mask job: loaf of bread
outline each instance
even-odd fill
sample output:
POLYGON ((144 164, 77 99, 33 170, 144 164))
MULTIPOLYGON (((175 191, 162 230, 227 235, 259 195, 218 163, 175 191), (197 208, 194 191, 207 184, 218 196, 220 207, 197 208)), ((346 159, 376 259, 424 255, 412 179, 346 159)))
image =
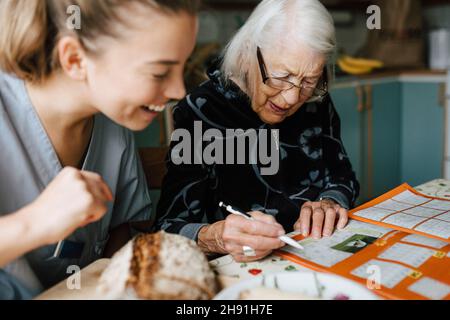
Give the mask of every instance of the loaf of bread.
POLYGON ((193 241, 185 237, 161 231, 153 234, 140 235, 132 240, 113 256, 110 264, 101 275, 98 291, 106 299, 126 299, 193 300, 204 300, 213 298, 217 292, 218 288, 215 275, 209 265, 207 258, 193 241))

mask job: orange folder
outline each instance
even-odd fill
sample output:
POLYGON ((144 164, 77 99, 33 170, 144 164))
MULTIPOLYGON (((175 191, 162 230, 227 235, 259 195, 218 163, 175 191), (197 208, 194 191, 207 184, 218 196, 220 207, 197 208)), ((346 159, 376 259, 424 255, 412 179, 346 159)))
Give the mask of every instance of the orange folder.
MULTIPOLYGON (((350 211, 349 215, 359 228, 364 227, 382 230, 383 234, 378 237, 349 233, 350 238, 328 249, 320 244, 330 243, 333 238, 323 238, 319 240, 306 239, 300 235, 294 236, 305 248, 305 252, 287 247, 277 250, 275 254, 299 264, 318 271, 336 274, 358 282, 369 287, 379 296, 389 299, 429 299, 450 300, 450 240, 448 235, 450 223, 448 219, 450 208, 450 200, 431 197, 421 194, 408 185, 404 184, 379 197, 350 211), (324 248, 323 255, 332 254, 338 250, 341 256, 343 251, 346 257, 330 266, 316 259, 308 256, 308 250, 315 250, 316 256, 319 249, 324 248), (371 214, 376 218, 371 220, 371 214)), ((339 232, 344 232, 350 225, 343 231, 338 231, 332 237, 339 237, 339 232)))

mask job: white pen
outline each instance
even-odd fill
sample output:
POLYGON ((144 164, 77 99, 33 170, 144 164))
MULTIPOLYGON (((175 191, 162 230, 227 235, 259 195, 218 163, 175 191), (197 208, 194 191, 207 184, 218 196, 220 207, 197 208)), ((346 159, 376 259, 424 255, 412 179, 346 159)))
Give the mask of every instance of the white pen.
MULTIPOLYGON (((223 202, 219 202, 219 207, 223 207, 230 213, 242 216, 247 219, 251 220, 255 220, 251 215, 243 211, 233 207, 229 205, 225 205, 223 202)), ((278 237, 280 240, 289 245, 298 249, 299 249, 303 250, 304 248, 298 242, 291 238, 285 235, 283 235, 278 237)))

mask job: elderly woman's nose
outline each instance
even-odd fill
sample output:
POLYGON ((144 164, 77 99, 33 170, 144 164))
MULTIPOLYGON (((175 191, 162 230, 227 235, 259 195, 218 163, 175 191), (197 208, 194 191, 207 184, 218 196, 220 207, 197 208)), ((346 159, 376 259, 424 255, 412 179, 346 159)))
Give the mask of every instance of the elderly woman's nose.
POLYGON ((281 93, 283 97, 286 102, 287 103, 291 105, 297 103, 300 97, 300 89, 294 86, 294 87, 288 90, 286 90, 281 93))

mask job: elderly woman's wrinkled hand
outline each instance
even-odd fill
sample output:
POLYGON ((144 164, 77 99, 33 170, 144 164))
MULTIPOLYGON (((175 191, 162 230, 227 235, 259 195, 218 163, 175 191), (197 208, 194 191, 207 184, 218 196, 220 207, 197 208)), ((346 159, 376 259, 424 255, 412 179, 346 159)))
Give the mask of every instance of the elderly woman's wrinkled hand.
POLYGON ((283 227, 272 216, 258 212, 250 212, 254 220, 250 220, 240 216, 231 214, 224 220, 205 227, 199 231, 198 245, 205 251, 225 253, 231 254, 236 262, 243 262, 256 261, 268 255, 274 250, 282 247, 284 244, 278 237, 285 234, 283 227), (253 250, 253 255, 247 255, 244 249, 246 247, 253 250))
POLYGON ((299 231, 306 237, 310 235, 315 239, 319 239, 323 236, 327 237, 331 236, 336 226, 339 230, 345 227, 348 221, 348 211, 332 200, 330 198, 315 202, 308 202, 304 203, 301 209, 299 218, 294 225, 294 230, 299 231), (335 224, 337 219, 337 225, 335 224))

